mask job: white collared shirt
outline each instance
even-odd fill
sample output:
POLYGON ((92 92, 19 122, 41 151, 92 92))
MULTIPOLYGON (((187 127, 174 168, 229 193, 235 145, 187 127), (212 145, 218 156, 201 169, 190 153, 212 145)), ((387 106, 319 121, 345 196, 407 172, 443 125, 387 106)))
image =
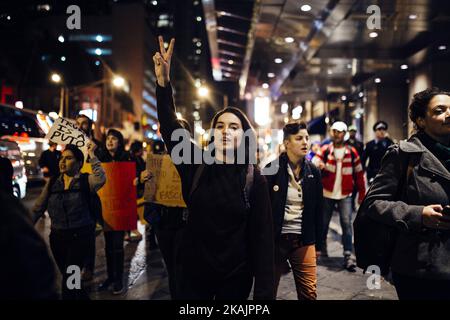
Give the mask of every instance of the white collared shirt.
POLYGON ((301 180, 296 182, 295 176, 290 166, 288 165, 289 182, 288 187, 286 203, 285 208, 284 220, 281 233, 284 234, 289 233, 302 234, 302 215, 304 207, 302 186, 301 185, 301 180))

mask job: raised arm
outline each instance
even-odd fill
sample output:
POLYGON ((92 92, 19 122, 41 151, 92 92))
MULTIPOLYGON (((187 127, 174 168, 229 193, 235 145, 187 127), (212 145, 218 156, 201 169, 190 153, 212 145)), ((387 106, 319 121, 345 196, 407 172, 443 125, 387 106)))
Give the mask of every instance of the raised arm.
POLYGON ((176 129, 183 129, 177 118, 176 111, 173 99, 172 88, 170 82, 170 71, 171 59, 173 54, 175 39, 171 39, 167 52, 164 47, 164 43, 163 39, 160 35, 158 38, 159 42, 160 52, 155 53, 153 57, 155 68, 155 73, 157 80, 157 89, 156 87, 157 103, 158 119, 160 123, 160 130, 165 143, 168 149, 169 153, 171 152, 176 143, 171 140, 172 134, 176 129))
POLYGON ((174 48, 175 40, 171 39, 167 52, 164 46, 164 42, 161 36, 158 38, 159 42, 160 52, 157 52, 153 57, 155 68, 155 74, 157 78, 157 86, 156 90, 158 119, 160 123, 160 131, 171 157, 174 162, 182 180, 183 188, 183 194, 186 202, 188 197, 190 188, 192 184, 192 180, 196 165, 194 165, 194 154, 199 153, 200 155, 203 151, 191 141, 189 132, 183 128, 177 117, 173 99, 172 88, 170 82, 170 66, 174 48), (180 141, 184 143, 174 150, 180 141), (172 141, 172 135, 176 136, 174 141, 172 141), (172 155, 173 155, 180 159, 175 159, 172 155), (182 159, 182 161, 176 161, 182 159))
POLYGON ((97 146, 93 141, 90 141, 88 145, 88 151, 89 159, 88 161, 91 165, 93 173, 88 176, 89 187, 91 192, 97 192, 106 182, 106 175, 104 169, 103 169, 99 160, 96 156, 95 153, 97 146))

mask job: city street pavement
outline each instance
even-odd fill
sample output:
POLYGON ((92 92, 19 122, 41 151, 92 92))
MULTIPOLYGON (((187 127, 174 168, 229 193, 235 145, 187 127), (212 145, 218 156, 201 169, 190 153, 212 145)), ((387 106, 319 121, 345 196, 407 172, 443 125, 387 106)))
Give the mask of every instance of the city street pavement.
MULTIPOLYGON (((127 277, 128 292, 116 297, 108 292, 99 293, 94 289, 106 278, 106 271, 103 234, 96 237, 97 252, 95 276, 93 282, 85 287, 91 292, 91 298, 97 300, 113 299, 156 300, 166 300, 170 299, 167 274, 159 250, 150 250, 146 236, 138 243, 125 242, 125 273, 127 277)), ((366 283, 368 276, 363 274, 361 268, 352 273, 342 268, 343 259, 340 238, 341 230, 335 213, 330 226, 330 232, 328 238, 328 258, 320 258, 318 265, 318 300, 376 300, 381 299, 394 300, 398 299, 394 287, 382 278, 380 289, 369 290, 366 283)), ((277 300, 296 300, 297 296, 292 271, 281 277, 277 300)), ((28 194, 24 201, 25 206, 30 210, 41 189, 40 185, 28 189, 28 194)), ((37 222, 36 227, 48 243, 50 221, 48 217, 37 222)), ((139 225, 140 232, 145 234, 145 225, 139 225)))

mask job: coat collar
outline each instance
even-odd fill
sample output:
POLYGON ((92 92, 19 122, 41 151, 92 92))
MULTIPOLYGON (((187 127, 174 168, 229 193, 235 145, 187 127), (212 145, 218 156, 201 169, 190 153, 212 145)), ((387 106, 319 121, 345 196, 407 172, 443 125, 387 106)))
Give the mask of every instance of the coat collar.
POLYGON ((419 164, 421 168, 434 174, 446 179, 450 182, 450 174, 448 170, 444 166, 422 143, 418 137, 414 135, 407 141, 400 141, 399 146, 400 150, 406 153, 420 153, 421 155, 419 164))
MULTIPOLYGON (((302 163, 301 168, 302 174, 301 172, 302 177, 306 177, 312 174, 312 169, 311 171, 310 165, 312 165, 310 161, 306 160, 306 158, 305 158, 302 163)), ((279 168, 285 172, 286 172, 287 175, 288 157, 286 151, 279 156, 279 168)))

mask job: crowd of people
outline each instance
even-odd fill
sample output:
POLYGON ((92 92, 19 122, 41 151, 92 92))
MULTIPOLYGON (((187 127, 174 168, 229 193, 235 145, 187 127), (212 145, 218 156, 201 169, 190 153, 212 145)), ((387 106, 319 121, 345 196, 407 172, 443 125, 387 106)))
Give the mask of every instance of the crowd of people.
MULTIPOLYGON (((306 123, 299 121, 286 124, 283 129, 283 150, 273 161, 261 168, 253 163, 257 151, 251 148, 256 139, 251 122, 240 109, 228 107, 217 112, 211 122, 212 134, 206 150, 191 142, 182 157, 188 161, 174 163, 180 178, 185 208, 149 203, 145 204, 144 217, 152 224, 168 273, 171 299, 210 300, 247 300, 253 287, 253 299, 276 299, 281 275, 291 268, 299 300, 317 300, 317 260, 328 257, 327 240, 332 213, 337 212, 342 230, 343 268, 354 273, 360 261, 376 261, 368 250, 354 250, 354 245, 358 248, 382 246, 372 234, 384 228, 393 236, 386 263, 393 276, 393 283, 400 299, 450 298, 450 197, 450 93, 437 89, 428 89, 415 95, 409 109, 410 119, 414 122, 416 131, 408 140, 395 144, 387 135, 388 123, 379 120, 373 127, 375 138, 364 145, 356 136, 357 128, 338 120, 331 125, 328 140, 311 142, 306 123), (214 157, 213 163, 195 161, 194 155, 209 153, 214 157), (354 237, 352 223, 357 210, 354 237), (244 161, 237 161, 242 153, 244 161)), ((85 299, 89 297, 82 289, 72 290, 67 287, 67 266, 77 265, 92 277, 96 253, 95 242, 96 226, 102 224, 102 213, 95 194, 107 182, 102 163, 135 161, 137 169, 135 183, 138 195, 142 194, 144 185, 153 177, 142 158, 142 143, 136 141, 127 152, 123 136, 118 130, 109 129, 104 145, 92 138, 92 122, 86 116, 78 116, 77 124, 91 139, 86 158, 76 146, 67 145, 60 154, 53 145, 43 156, 41 163, 47 178, 46 184, 32 211, 33 217, 21 222, 36 241, 35 254, 41 256, 41 267, 47 273, 36 286, 47 285, 48 291, 27 295, 38 298, 51 298, 55 296, 54 271, 42 239, 30 225, 47 211, 51 221, 50 250, 62 276, 62 299, 85 299), (87 162, 92 169, 90 174, 82 169, 87 162)), ((191 141, 191 129, 186 121, 178 119, 172 93, 170 69, 175 40, 171 40, 167 50, 159 37, 160 50, 153 57, 157 82, 156 95, 160 131, 165 144, 158 149, 170 155, 180 141, 191 141), (177 141, 172 139, 175 130, 182 130, 184 136, 177 141)), ((103 226, 107 272, 107 276, 98 289, 120 294, 126 290, 124 283, 124 240, 138 230, 115 230, 103 226)), ((17 202, 10 199, 11 213, 24 210, 17 202)), ((2 197, 7 197, 6 193, 8 182, 2 182, 2 197)))

